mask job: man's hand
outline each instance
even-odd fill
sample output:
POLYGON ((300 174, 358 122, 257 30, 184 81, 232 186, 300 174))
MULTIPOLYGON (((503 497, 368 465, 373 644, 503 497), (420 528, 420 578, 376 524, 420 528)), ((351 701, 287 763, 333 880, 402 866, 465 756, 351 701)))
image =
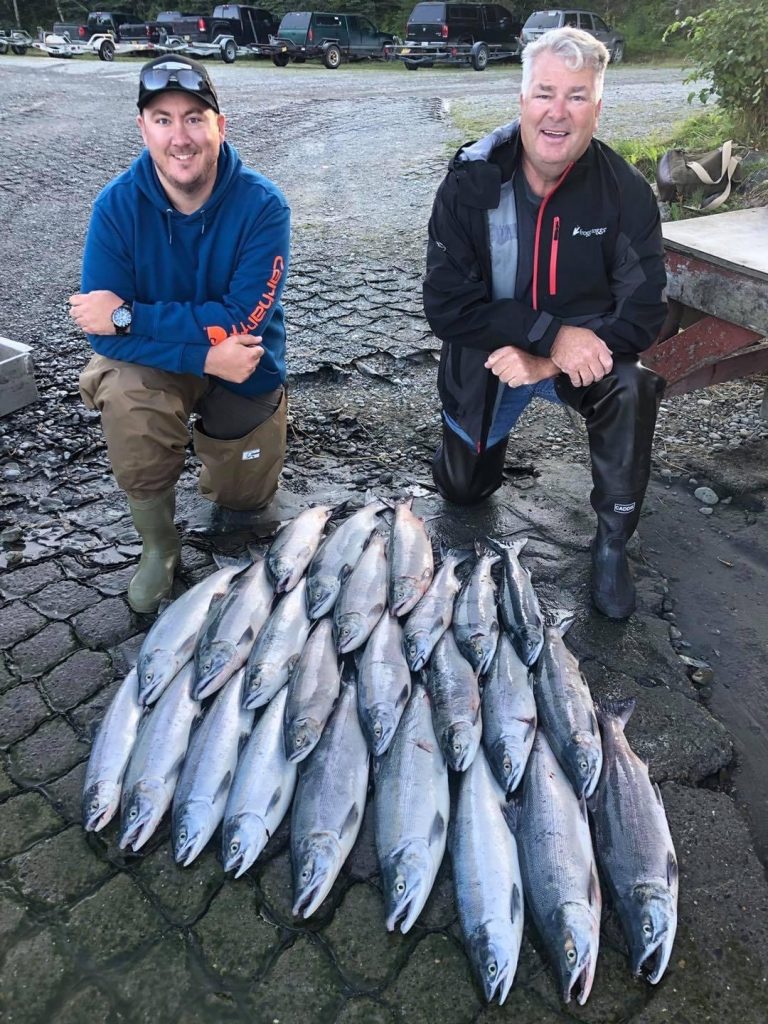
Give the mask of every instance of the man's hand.
POLYGON ((97 290, 86 293, 77 293, 69 297, 71 319, 85 332, 98 335, 113 335, 117 333, 111 318, 112 314, 124 301, 121 297, 110 291, 97 290))
POLYGON ((569 376, 571 382, 574 387, 586 386, 600 380, 612 369, 613 363, 611 352, 602 340, 591 330, 574 326, 563 326, 558 332, 549 355, 558 369, 569 376))
POLYGON ((265 350, 260 344, 262 338, 249 335, 230 335, 210 349, 204 365, 204 373, 235 383, 242 383, 248 379, 255 370, 265 350))
POLYGON ((496 350, 490 355, 484 365, 504 383, 511 387, 535 384, 542 380, 557 376, 560 371, 551 359, 530 354, 513 346, 507 346, 496 350))

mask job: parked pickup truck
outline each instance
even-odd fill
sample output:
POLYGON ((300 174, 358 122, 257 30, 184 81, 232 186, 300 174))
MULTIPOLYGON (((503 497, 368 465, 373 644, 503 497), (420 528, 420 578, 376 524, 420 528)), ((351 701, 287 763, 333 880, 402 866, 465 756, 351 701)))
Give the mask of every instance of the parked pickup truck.
POLYGON ((85 24, 54 22, 53 32, 45 34, 41 43, 34 44, 52 57, 70 57, 87 53, 97 54, 101 60, 112 61, 116 53, 141 54, 165 52, 166 29, 153 22, 135 23, 136 16, 122 12, 94 11, 89 14, 85 24))
MULTIPOLYGON (((175 31, 169 32, 166 42, 167 49, 180 51, 194 57, 219 56, 226 63, 233 63, 238 55, 271 55, 269 38, 277 32, 279 22, 268 10, 247 5, 233 4, 220 4, 215 7, 211 16, 195 15, 170 19, 175 31)), ((166 24, 166 15, 176 12, 164 12, 158 16, 159 23, 166 24)))

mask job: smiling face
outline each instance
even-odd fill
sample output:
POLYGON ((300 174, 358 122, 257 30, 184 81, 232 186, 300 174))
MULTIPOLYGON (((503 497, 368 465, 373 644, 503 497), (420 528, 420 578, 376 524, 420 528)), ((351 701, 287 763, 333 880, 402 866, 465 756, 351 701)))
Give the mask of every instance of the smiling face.
POLYGON ((225 133, 226 119, 189 93, 164 91, 147 103, 137 121, 144 142, 147 147, 167 195, 175 207, 183 213, 191 213, 198 209, 207 201, 215 185, 219 152, 225 133))
POLYGON ((528 91, 520 96, 520 128, 523 147, 523 165, 528 182, 536 194, 543 196, 549 192, 570 163, 580 158, 586 150, 597 127, 602 102, 597 97, 597 82, 595 70, 588 66, 576 71, 569 69, 564 60, 545 50, 535 58, 528 91))

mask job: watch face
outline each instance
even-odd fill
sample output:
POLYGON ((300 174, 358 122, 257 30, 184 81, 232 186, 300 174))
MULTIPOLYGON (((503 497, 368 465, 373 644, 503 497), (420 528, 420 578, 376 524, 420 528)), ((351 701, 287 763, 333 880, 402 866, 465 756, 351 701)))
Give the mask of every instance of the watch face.
POLYGON ((131 325, 132 319, 132 313, 130 308, 124 305, 117 308, 112 314, 112 321, 115 326, 119 328, 125 328, 131 325))

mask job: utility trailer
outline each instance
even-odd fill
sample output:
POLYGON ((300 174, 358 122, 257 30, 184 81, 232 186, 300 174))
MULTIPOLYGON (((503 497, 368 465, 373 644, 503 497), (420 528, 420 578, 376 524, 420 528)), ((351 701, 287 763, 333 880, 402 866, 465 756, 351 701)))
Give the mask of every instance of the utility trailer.
POLYGON ((477 71, 483 71, 491 61, 519 61, 522 47, 518 39, 512 48, 504 47, 500 44, 492 44, 482 41, 471 43, 444 44, 430 41, 406 40, 400 45, 393 45, 385 47, 385 58, 401 60, 407 69, 415 71, 422 67, 430 68, 437 64, 445 64, 457 66, 470 66, 477 71))
POLYGON ((178 36, 169 35, 163 44, 157 47, 159 52, 181 53, 197 59, 218 57, 225 63, 229 64, 234 63, 237 57, 248 56, 272 56, 275 48, 268 43, 260 43, 238 44, 233 34, 224 33, 216 36, 211 42, 193 41, 188 41, 178 36))
POLYGON ((24 55, 28 49, 34 45, 34 39, 29 33, 21 29, 11 29, 10 31, 0 30, 0 54, 5 54, 11 52, 17 55, 24 55))
POLYGON ((137 40, 122 42, 116 42, 112 35, 107 33, 95 34, 87 40, 72 41, 67 32, 60 35, 53 33, 45 33, 42 40, 33 43, 34 47, 52 57, 67 58, 90 54, 98 56, 100 60, 110 62, 119 54, 127 55, 146 54, 163 54, 169 49, 165 43, 155 43, 148 40, 137 40))

